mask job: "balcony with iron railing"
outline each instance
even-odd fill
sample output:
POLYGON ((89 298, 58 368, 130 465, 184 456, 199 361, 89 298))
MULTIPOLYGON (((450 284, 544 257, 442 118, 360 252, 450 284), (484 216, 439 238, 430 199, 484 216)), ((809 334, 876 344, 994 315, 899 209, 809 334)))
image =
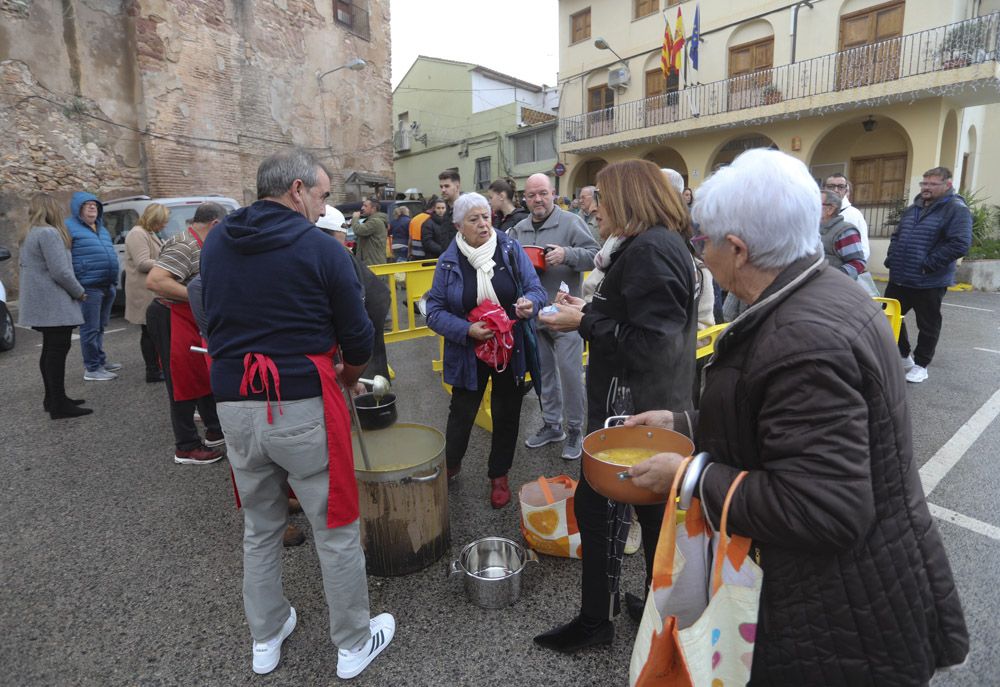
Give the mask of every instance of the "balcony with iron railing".
POLYGON ((916 92, 945 93, 959 85, 983 82, 985 103, 1000 101, 997 85, 997 65, 1000 55, 1000 13, 995 13, 818 57, 705 84, 692 85, 684 89, 560 119, 560 143, 565 152, 582 152, 600 143, 599 138, 626 132, 634 132, 665 135, 712 127, 735 126, 765 116, 792 117, 820 107, 838 107, 851 103, 864 104, 877 96, 891 101, 914 97, 916 92), (935 73, 941 78, 926 78, 935 73))

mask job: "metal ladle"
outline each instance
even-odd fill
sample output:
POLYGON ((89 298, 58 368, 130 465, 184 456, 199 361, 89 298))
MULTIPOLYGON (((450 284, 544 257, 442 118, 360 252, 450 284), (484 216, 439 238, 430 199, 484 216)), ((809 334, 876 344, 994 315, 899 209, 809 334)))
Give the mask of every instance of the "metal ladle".
POLYGON ((374 399, 378 405, 381 403, 382 398, 390 392, 390 385, 388 380, 384 377, 380 375, 376 375, 371 379, 360 378, 359 381, 364 384, 371 386, 374 399))

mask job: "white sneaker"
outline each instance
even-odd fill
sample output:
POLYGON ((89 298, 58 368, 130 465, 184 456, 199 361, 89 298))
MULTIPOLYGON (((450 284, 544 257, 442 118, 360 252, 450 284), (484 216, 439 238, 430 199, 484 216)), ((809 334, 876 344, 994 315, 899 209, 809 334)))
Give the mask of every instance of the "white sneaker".
POLYGON ((633 514, 633 519, 628 533, 624 551, 625 555, 632 555, 639 551, 641 544, 641 528, 640 524, 633 514))
POLYGON ((108 381, 116 379, 119 376, 113 372, 108 371, 103 368, 98 368, 97 370, 91 371, 85 371, 83 377, 84 381, 108 381))
POLYGON ((297 618, 295 609, 291 606, 289 617, 282 627, 278 635, 271 639, 263 642, 253 641, 253 672, 257 674, 267 674, 274 670, 280 661, 281 647, 283 642, 292 632, 296 626, 297 618))
POLYGON ((392 615, 383 613, 370 620, 371 637, 358 651, 338 650, 337 676, 342 679, 349 679, 358 675, 386 648, 393 638, 395 630, 395 621, 392 615))
POLYGON ((915 366, 915 362, 912 354, 902 359, 902 363, 904 371, 908 372, 915 366))
POLYGON ((926 368, 915 364, 906 374, 906 381, 910 383, 921 383, 928 379, 928 373, 926 368))

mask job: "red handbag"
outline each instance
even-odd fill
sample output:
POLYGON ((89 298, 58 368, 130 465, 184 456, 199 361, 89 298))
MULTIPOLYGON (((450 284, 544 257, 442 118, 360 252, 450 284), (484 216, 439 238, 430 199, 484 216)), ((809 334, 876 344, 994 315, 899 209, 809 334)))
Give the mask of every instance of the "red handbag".
POLYGON ((481 360, 499 372, 503 372, 509 364, 512 354, 514 342, 512 331, 514 324, 502 307, 493 301, 485 300, 470 312, 467 319, 471 322, 484 322, 488 328, 494 332, 494 336, 488 340, 477 343, 475 347, 476 356, 481 360))

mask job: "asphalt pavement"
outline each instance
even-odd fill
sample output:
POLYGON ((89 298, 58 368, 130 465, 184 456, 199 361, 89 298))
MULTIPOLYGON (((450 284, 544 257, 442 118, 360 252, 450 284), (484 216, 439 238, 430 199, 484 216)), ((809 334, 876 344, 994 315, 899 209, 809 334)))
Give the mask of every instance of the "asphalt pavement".
MULTIPOLYGON (((0 572, 1 682, 15 685, 314 685, 335 683, 336 650, 331 646, 317 558, 311 544, 284 551, 285 593, 299 611, 299 626, 285 643, 280 667, 267 677, 250 671, 251 641, 242 610, 242 518, 234 504, 227 464, 176 466, 163 384, 145 384, 137 328, 116 316, 108 327, 105 350, 125 366, 118 381, 83 382, 78 342, 68 356, 68 395, 87 399, 93 416, 52 422, 41 410, 41 382, 37 365, 40 335, 20 328, 15 350, 0 354, 0 452, 4 463, 0 572)), ((487 611, 466 602, 460 580, 445 578, 444 567, 469 541, 492 534, 520 540, 518 501, 498 512, 489 507, 486 469, 489 435, 476 427, 459 481, 449 489, 451 552, 422 572, 395 578, 369 577, 372 612, 392 611, 399 625, 394 643, 353 683, 361 686, 500 685, 625 685, 635 623, 624 614, 617 618, 614 645, 565 657, 534 647, 531 637, 575 615, 579 599, 579 561, 546 557, 523 572, 521 600, 507 609, 487 611)), ((1000 566, 1000 517, 995 476, 1000 437, 1000 293, 955 293, 946 297, 944 332, 928 381, 909 388, 917 464, 932 461, 936 482, 928 500, 936 510, 973 637, 968 664, 934 680, 935 687, 996 684, 1000 673, 1000 606, 995 575, 1000 566)), ((439 349, 436 338, 389 345, 401 420, 445 428, 449 400, 430 364, 439 349)), ((520 440, 510 476, 512 488, 545 474, 576 474, 579 465, 561 460, 558 445, 528 451, 520 440)), ((639 593, 644 579, 640 555, 626 559, 623 587, 639 593)), ((522 439, 541 424, 536 401, 529 395, 522 411, 522 439)), ((300 514, 292 520, 308 532, 308 524, 300 514)))

